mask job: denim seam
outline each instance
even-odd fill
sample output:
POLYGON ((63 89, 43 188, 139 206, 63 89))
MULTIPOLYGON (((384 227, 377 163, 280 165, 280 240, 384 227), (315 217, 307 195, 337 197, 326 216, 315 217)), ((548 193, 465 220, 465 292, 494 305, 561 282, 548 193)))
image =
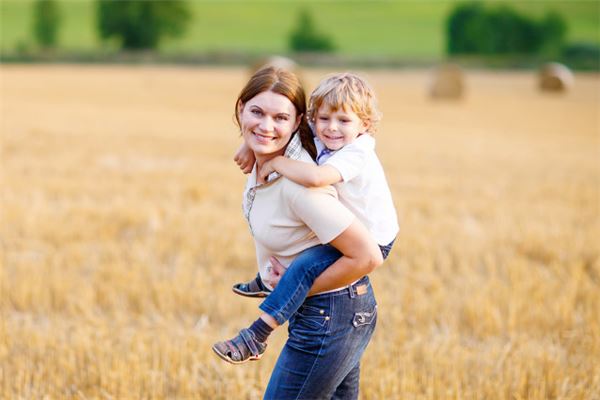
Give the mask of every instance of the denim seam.
MULTIPOLYGON (((328 324, 326 332, 321 336, 322 341, 317 356, 316 356, 309 372, 306 377, 304 382, 298 393, 298 395, 295 400, 298 400, 302 398, 301 396, 306 385, 309 380, 314 369, 319 360, 323 346, 325 342, 326 337, 330 335, 331 325, 332 324, 328 324)), ((332 297, 330 300, 330 316, 331 320, 333 320, 332 316, 334 311, 334 302, 332 297)))
MULTIPOLYGON (((296 293, 301 289, 301 286, 297 287, 292 296, 289 297, 287 302, 281 307, 277 309, 265 304, 267 300, 259 305, 260 309, 276 319, 277 322, 281 325, 285 323, 289 318, 285 318, 283 314, 289 306, 292 301, 291 298, 295 297, 296 293)), ((313 266, 315 268, 319 268, 325 265, 330 265, 331 263, 327 260, 313 266)), ((306 276, 310 271, 304 271, 303 275, 306 276)))
POLYGON ((331 328, 334 322, 335 308, 335 297, 333 296, 331 296, 330 301, 330 305, 329 310, 330 308, 329 316, 331 323, 330 322, 327 326, 326 335, 330 335, 331 333, 331 328))

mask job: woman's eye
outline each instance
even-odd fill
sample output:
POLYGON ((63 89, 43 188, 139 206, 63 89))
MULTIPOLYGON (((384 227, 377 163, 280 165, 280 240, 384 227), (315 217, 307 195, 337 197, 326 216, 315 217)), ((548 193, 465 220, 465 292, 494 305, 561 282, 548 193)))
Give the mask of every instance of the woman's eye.
POLYGON ((289 119, 285 116, 279 116, 278 115, 277 120, 282 121, 286 121, 289 119))
POLYGON ((250 111, 255 115, 262 115, 262 112, 259 110, 255 109, 250 111))

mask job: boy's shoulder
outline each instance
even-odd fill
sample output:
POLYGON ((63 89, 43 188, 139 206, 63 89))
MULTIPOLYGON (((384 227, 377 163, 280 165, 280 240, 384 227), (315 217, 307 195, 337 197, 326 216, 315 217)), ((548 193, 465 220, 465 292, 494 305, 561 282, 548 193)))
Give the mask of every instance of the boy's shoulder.
POLYGON ((375 140, 373 136, 370 134, 366 133, 357 137, 352 143, 348 144, 349 145, 353 145, 353 144, 362 148, 373 149, 375 148, 375 140))

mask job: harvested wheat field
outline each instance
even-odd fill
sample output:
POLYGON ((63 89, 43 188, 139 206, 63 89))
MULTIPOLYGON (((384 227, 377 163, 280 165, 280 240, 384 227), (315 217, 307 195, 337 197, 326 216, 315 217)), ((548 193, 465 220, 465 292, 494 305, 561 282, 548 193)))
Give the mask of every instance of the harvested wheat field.
MULTIPOLYGON (((232 119, 236 95, 248 77, 244 68, 45 66, 2 66, 1 71, 1 152, 0 398, 147 399, 161 398, 260 399, 286 335, 285 328, 276 332, 262 361, 238 366, 223 363, 210 349, 213 342, 231 336, 256 317, 258 301, 233 295, 229 287, 256 274, 254 248, 240 208, 244 179, 231 158, 241 140, 232 119)), ((570 92, 556 95, 538 92, 535 72, 466 72, 466 95, 462 100, 446 102, 427 98, 429 71, 372 71, 364 73, 378 92, 384 117, 377 138, 377 149, 387 173, 401 221, 401 234, 389 259, 371 275, 379 304, 378 326, 362 363, 361 399, 600 399, 600 76, 579 73, 570 92)), ((328 70, 307 70, 304 75, 309 91, 328 70)))

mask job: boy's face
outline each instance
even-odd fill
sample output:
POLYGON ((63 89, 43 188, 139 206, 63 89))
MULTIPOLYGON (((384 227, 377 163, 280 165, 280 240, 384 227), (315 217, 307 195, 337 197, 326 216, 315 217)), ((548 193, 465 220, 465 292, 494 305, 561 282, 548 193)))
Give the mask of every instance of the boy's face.
POLYGON ((316 135, 327 148, 331 150, 337 150, 354 141, 360 133, 366 133, 367 126, 360 118, 357 114, 350 109, 340 109, 334 110, 330 107, 326 105, 322 105, 318 110, 314 123, 316 135))

